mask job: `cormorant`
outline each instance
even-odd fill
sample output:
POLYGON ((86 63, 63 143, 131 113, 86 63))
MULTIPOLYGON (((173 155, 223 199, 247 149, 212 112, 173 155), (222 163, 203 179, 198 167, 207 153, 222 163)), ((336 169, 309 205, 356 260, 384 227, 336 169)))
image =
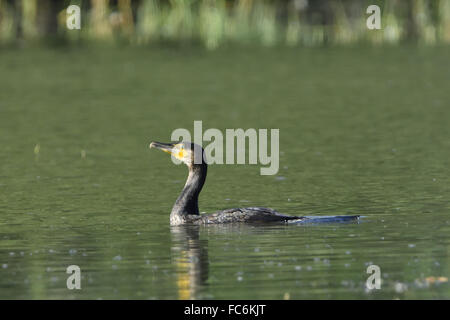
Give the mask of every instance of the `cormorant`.
POLYGON ((198 197, 204 184, 207 173, 207 165, 203 148, 196 144, 189 142, 167 143, 151 142, 150 147, 156 148, 168 153, 188 166, 189 170, 189 174, 183 190, 177 199, 172 209, 170 216, 170 225, 194 224, 198 225, 203 224, 216 224, 242 222, 250 223, 267 222, 282 222, 309 223, 332 222, 342 222, 358 220, 360 216, 329 216, 323 217, 291 216, 282 214, 272 209, 260 207, 234 208, 220 211, 210 214, 199 214, 198 201, 198 197))

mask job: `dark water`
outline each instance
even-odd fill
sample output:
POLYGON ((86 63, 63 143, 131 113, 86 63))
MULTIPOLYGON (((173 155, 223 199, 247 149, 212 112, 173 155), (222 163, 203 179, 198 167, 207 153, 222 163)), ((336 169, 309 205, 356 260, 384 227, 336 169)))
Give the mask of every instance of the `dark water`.
POLYGON ((301 299, 305 298, 410 299, 450 298, 449 277, 450 220, 449 183, 450 133, 448 49, 385 49, 262 50, 216 52, 141 50, 8 51, 0 53, 0 299, 57 299, 85 298, 90 299, 301 299), (182 127, 192 130, 193 120, 202 120, 204 128, 280 128, 280 170, 276 176, 260 176, 258 165, 211 165, 200 201, 200 210, 206 212, 233 207, 268 206, 287 214, 306 215, 362 214, 364 218, 357 224, 302 225, 169 227, 168 214, 186 178, 187 169, 173 164, 168 155, 148 148, 150 140, 167 141, 173 129, 182 127), (66 289, 66 267, 77 264, 81 269, 81 291, 66 289), (382 282, 379 291, 366 289, 368 265, 380 266, 382 282))

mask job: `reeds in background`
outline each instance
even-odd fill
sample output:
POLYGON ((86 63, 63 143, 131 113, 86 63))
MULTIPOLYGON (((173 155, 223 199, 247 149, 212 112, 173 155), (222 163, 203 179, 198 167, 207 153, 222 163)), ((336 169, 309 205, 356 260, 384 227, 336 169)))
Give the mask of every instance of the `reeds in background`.
POLYGON ((450 0, 377 0, 367 1, 345 0, 336 1, 326 0, 190 0, 80 0, 67 1, 48 0, 0 0, 0 43, 5 45, 19 42, 24 43, 38 43, 42 40, 52 38, 65 42, 84 41, 120 42, 136 45, 154 44, 171 42, 201 44, 212 51, 227 43, 244 44, 255 44, 265 46, 285 45, 290 46, 308 46, 341 45, 359 43, 384 44, 396 44, 406 42, 413 42, 423 45, 432 45, 450 43, 450 0), (67 30, 65 25, 66 17, 65 9, 72 4, 80 5, 82 12, 82 30, 67 30), (366 7, 371 4, 378 4, 382 11, 382 30, 368 30, 366 26, 366 7))

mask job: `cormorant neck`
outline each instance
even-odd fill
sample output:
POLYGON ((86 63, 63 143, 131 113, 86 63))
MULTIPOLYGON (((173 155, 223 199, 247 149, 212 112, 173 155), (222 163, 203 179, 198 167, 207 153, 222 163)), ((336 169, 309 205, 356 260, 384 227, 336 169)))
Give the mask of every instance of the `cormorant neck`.
POLYGON ((177 199, 172 209, 171 214, 171 219, 179 216, 194 215, 199 215, 198 202, 198 197, 200 193, 206 178, 207 172, 207 166, 206 162, 201 164, 196 164, 189 167, 189 174, 185 185, 181 193, 177 199))

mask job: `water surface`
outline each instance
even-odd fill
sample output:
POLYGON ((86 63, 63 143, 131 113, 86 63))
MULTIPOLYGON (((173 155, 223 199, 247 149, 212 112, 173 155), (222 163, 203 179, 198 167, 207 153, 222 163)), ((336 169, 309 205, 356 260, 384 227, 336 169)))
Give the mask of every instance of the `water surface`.
POLYGON ((94 49, 2 51, 0 59, 0 299, 320 299, 417 299, 450 298, 449 277, 450 220, 449 183, 450 133, 448 48, 420 49, 406 48, 372 49, 318 49, 228 50, 212 53, 194 49, 94 49), (150 140, 167 141, 175 128, 193 129, 193 120, 202 120, 204 128, 280 128, 280 170, 276 176, 260 176, 259 165, 211 165, 199 209, 204 212, 240 206, 268 206, 287 214, 304 215, 360 214, 366 217, 359 223, 347 224, 305 225, 169 227, 168 217, 172 205, 182 187, 187 174, 185 167, 174 165, 165 153, 147 149, 150 140), (66 267, 73 264, 81 266, 82 290, 66 289, 66 267), (379 265, 383 282, 380 290, 366 290, 367 266, 379 265))

